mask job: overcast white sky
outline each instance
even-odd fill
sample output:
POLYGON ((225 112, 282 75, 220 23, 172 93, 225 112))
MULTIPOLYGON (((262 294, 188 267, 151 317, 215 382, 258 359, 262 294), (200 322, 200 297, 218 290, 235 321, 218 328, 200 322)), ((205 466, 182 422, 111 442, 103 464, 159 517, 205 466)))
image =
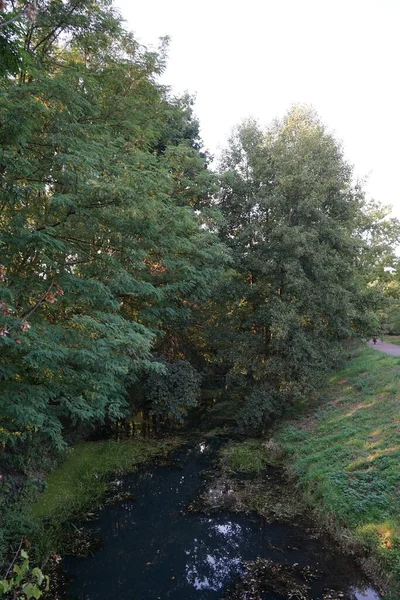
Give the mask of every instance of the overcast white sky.
POLYGON ((399 157, 400 125, 400 84, 399 79, 400 37, 400 0, 201 0, 152 0, 146 3, 129 0, 115 0, 116 5, 140 41, 149 46, 155 46, 159 37, 167 35, 171 37, 168 67, 162 81, 178 92, 188 91, 196 96, 195 111, 201 123, 201 133, 206 147, 215 154, 225 144, 232 127, 248 116, 256 117, 264 126, 277 116, 282 116, 293 103, 310 103, 319 113, 323 121, 344 144, 346 156, 355 166, 357 176, 368 177, 365 188, 370 196, 386 204, 392 204, 396 215, 400 217, 399 157))

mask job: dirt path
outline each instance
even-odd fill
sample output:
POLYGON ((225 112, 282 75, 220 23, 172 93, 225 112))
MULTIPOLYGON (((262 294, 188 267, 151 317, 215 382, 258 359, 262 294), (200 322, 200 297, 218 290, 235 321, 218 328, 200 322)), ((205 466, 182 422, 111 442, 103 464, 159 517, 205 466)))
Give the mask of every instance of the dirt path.
POLYGON ((381 341, 382 340, 378 339, 377 343, 374 345, 371 339, 367 344, 371 347, 377 350, 385 353, 392 356, 400 356, 400 346, 393 344, 381 341))

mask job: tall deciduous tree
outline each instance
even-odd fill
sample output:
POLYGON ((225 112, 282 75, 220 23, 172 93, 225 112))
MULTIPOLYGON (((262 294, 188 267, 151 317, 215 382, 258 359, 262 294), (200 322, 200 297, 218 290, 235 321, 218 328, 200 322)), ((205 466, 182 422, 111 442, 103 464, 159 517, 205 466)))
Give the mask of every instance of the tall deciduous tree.
POLYGON ((23 48, 17 74, 6 73, 1 80, 0 111, 0 227, 0 299, 1 388, 0 423, 1 440, 9 441, 39 432, 61 443, 64 423, 91 423, 120 416, 126 406, 126 389, 141 369, 153 369, 154 363, 147 360, 157 337, 167 337, 171 322, 188 318, 192 304, 206 299, 223 263, 224 249, 207 229, 202 227, 202 217, 194 209, 207 202, 213 186, 204 155, 200 154, 196 123, 192 116, 188 99, 172 100, 156 80, 164 65, 164 50, 157 54, 141 48, 124 28, 107 0, 87 0, 60 2, 41 0, 35 23, 23 22, 15 31, 15 47, 23 48))
POLYGON ((360 223, 366 224, 363 211, 365 204, 363 191, 353 183, 351 168, 344 159, 340 146, 326 130, 312 110, 295 106, 281 121, 277 121, 264 133, 255 122, 247 122, 238 128, 222 161, 222 189, 219 204, 225 218, 222 238, 234 253, 235 273, 225 290, 226 314, 222 319, 225 340, 218 340, 230 368, 230 377, 252 386, 242 417, 245 422, 259 423, 312 389, 334 363, 343 341, 357 332, 367 331, 369 326, 369 312, 373 304, 360 268, 360 257, 367 242, 360 223))

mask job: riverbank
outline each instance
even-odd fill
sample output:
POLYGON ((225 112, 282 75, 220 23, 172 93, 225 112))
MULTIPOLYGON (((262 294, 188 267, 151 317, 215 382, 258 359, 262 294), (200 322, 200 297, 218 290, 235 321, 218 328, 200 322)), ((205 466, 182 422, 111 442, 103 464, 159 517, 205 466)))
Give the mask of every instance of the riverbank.
POLYGON ((296 416, 281 423, 275 430, 273 439, 287 455, 286 467, 298 482, 298 492, 323 518, 342 545, 365 554, 364 567, 371 573, 382 578, 388 586, 388 598, 398 600, 400 593, 400 471, 400 405, 399 360, 363 347, 353 353, 344 369, 333 376, 328 387, 300 408, 296 416))
POLYGON ((46 488, 32 507, 32 516, 37 519, 47 519, 56 517, 65 520, 77 515, 81 516, 85 511, 103 503, 104 496, 110 487, 110 478, 122 476, 127 473, 135 472, 139 466, 155 458, 167 455, 178 443, 177 438, 170 438, 145 440, 136 438, 118 441, 110 440, 91 442, 81 442, 70 448, 66 460, 47 477, 46 488))
POLYGON ((119 489, 124 499, 104 505, 93 522, 75 523, 98 541, 97 548, 85 557, 76 554, 65 556, 63 561, 66 577, 65 593, 59 598, 105 600, 114 597, 124 600, 174 597, 178 600, 251 598, 256 600, 278 594, 282 598, 300 598, 305 600, 360 599, 378 600, 378 596, 360 572, 352 558, 338 549, 336 544, 316 526, 307 514, 307 507, 299 506, 297 511, 293 510, 291 482, 286 481, 281 467, 269 465, 272 455, 278 460, 279 452, 259 439, 251 440, 234 437, 227 433, 209 437, 198 432, 162 465, 154 463, 136 473, 121 478, 119 489), (284 510, 285 502, 291 513, 284 510))
MULTIPOLYGON (((46 471, 36 473, 40 479, 46 476, 44 491, 38 494, 37 486, 28 481, 23 485, 19 500, 9 507, 5 504, 2 519, 7 521, 8 527, 15 538, 15 549, 21 535, 27 536, 30 543, 30 556, 37 565, 42 565, 49 557, 71 551, 83 554, 91 549, 93 542, 76 524, 79 519, 90 519, 103 507, 105 502, 119 497, 118 481, 121 476, 134 472, 144 464, 155 459, 163 459, 182 442, 176 437, 162 439, 129 439, 117 441, 111 440, 91 442, 80 442, 67 449, 65 458, 56 468, 46 475, 46 471)), ((52 561, 46 565, 46 570, 52 569, 52 561)))
MULTIPOLYGON (((210 473, 207 485, 189 508, 190 513, 224 511, 239 513, 255 511, 270 523, 310 523, 311 528, 315 527, 315 515, 322 531, 328 529, 334 536, 332 547, 339 545, 362 560, 365 570, 375 578, 386 581, 389 591, 387 599, 398 600, 400 575, 399 504, 397 494, 400 484, 398 465, 400 456, 399 413, 400 390, 398 380, 399 360, 368 349, 362 349, 353 353, 344 369, 332 377, 328 388, 298 408, 297 414, 277 425, 266 438, 252 439, 238 438, 225 432, 225 442, 221 448, 217 468, 210 473)), ((183 441, 176 437, 162 440, 127 440, 78 443, 69 450, 66 460, 48 476, 45 489, 28 513, 32 524, 35 558, 38 563, 51 552, 63 554, 84 555, 95 549, 96 541, 81 524, 80 518, 94 519, 108 501, 130 506, 134 497, 122 487, 122 475, 136 471, 138 467, 155 458, 165 457, 183 441)), ((264 577, 266 570, 279 577, 270 564, 256 561, 253 566, 249 563, 249 581, 254 581, 254 573, 264 577)), ((294 573, 282 571, 281 575, 292 585, 294 573)), ((203 434, 206 440, 218 436, 216 431, 203 434)), ((312 544, 313 534, 306 544, 312 544)))
POLYGON ((93 518, 102 508, 105 502, 120 499, 119 480, 124 475, 135 472, 145 464, 153 460, 166 458, 181 442, 177 437, 143 440, 144 439, 109 440, 90 442, 81 442, 70 448, 66 460, 47 477, 45 490, 31 507, 31 518, 34 525, 34 543, 38 561, 42 560, 51 553, 61 554, 67 552, 84 553, 90 550, 94 541, 87 537, 84 531, 75 526, 77 520, 93 518))

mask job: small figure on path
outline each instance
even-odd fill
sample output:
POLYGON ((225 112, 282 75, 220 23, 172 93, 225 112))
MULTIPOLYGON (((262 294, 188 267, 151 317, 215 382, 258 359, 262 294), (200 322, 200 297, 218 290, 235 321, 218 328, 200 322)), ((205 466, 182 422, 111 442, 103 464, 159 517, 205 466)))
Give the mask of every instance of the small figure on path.
POLYGON ((395 357, 400 357, 400 345, 396 345, 385 341, 375 336, 368 342, 368 345, 376 350, 395 357))

